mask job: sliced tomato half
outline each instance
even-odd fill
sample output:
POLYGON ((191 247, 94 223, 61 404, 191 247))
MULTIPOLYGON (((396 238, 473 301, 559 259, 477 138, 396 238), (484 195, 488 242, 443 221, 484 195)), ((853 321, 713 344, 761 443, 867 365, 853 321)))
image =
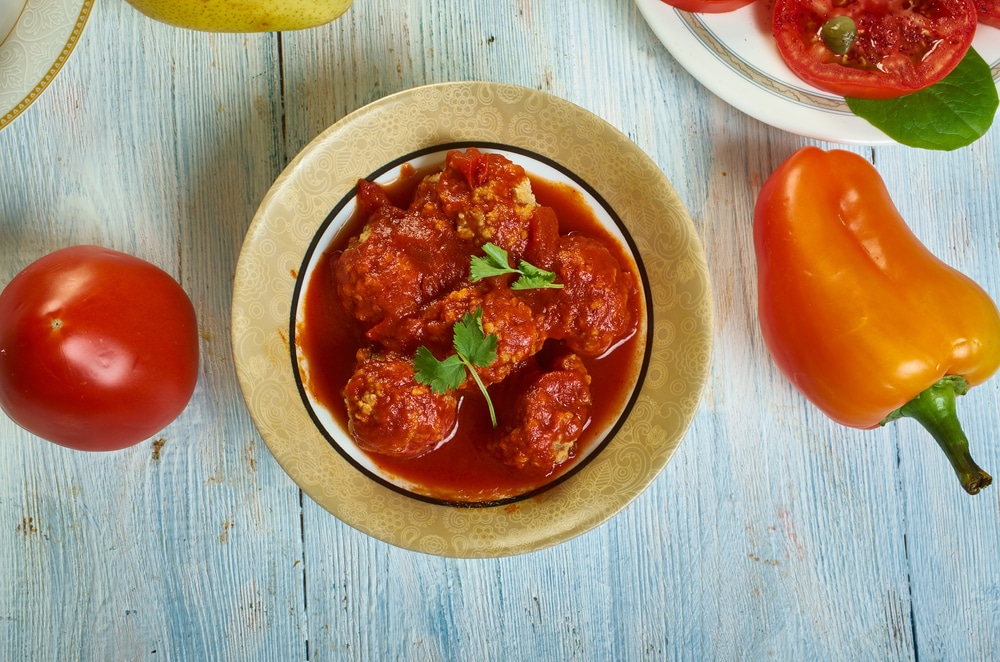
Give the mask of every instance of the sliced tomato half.
POLYGON ((978 14, 979 22, 995 27, 1000 28, 1000 0, 973 0, 978 14))
POLYGON ((697 13, 722 13, 734 10, 750 4, 756 0, 662 0, 664 3, 685 11, 697 13))
POLYGON ((962 59, 972 43, 978 20, 974 0, 775 0, 772 29, 781 56, 795 74, 814 86, 845 97, 876 99, 897 97, 923 89, 944 78, 962 59), (854 39, 834 50, 823 34, 844 33, 852 21, 854 28, 854 39))

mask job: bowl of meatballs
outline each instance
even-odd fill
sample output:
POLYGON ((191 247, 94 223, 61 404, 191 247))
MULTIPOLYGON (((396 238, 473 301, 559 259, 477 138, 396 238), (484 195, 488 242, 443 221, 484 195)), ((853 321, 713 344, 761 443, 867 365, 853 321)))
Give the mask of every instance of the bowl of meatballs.
POLYGON ((624 417, 641 378, 647 347, 646 305, 642 293, 641 262, 609 210, 566 174, 530 153, 504 146, 450 145, 408 154, 359 184, 332 212, 307 252, 297 285, 291 339, 300 391, 316 423, 337 451, 372 478, 414 497, 444 504, 474 506, 508 503, 559 483, 592 456, 624 417), (454 336, 471 332, 492 353, 478 365, 465 366, 454 336), (456 367, 450 384, 435 380, 449 360, 456 367), (533 282, 524 276, 520 266, 537 276, 533 282))
POLYGON ((659 169, 627 138, 583 109, 541 92, 491 83, 450 83, 400 92, 352 113, 312 141, 276 180, 251 224, 238 262, 233 299, 232 340, 237 372, 247 407, 262 438, 280 465, 316 503, 358 530, 395 545, 431 554, 460 557, 505 556, 540 549, 584 533, 620 511, 655 479, 680 444, 699 404, 711 356, 712 299, 702 247, 683 206, 659 169))

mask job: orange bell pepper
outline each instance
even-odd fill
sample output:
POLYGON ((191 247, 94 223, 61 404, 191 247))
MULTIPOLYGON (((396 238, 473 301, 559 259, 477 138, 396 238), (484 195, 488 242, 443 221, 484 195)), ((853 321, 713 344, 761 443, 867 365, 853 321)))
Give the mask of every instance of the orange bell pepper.
POLYGON ((948 457, 966 491, 973 495, 993 480, 976 465, 956 415, 954 398, 993 375, 1000 365, 1000 315, 993 300, 978 284, 934 256, 914 235, 894 205, 884 183, 872 164, 853 152, 805 147, 790 156, 766 181, 759 194, 754 213, 754 237, 758 274, 758 313, 764 340, 779 369, 805 396, 833 420, 850 427, 869 429, 904 416, 916 419, 931 433, 948 457))

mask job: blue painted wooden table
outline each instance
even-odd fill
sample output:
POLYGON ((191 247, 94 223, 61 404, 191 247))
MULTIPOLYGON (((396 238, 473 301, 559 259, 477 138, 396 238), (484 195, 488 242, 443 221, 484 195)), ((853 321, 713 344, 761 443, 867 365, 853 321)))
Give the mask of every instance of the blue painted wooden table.
MULTIPOLYGON (((122 0, 98 0, 74 54, 44 94, 0 134, 0 284, 45 253, 70 244, 95 243, 125 251, 161 265, 178 278, 198 309, 203 364, 195 396, 181 417, 155 438, 122 452, 85 455, 44 442, 0 417, 0 660, 181 660, 653 660, 657 659, 990 660, 1000 658, 1000 488, 993 486, 973 498, 963 493, 933 441, 911 420, 865 433, 834 425, 792 389, 769 360, 757 323, 751 216, 757 190, 770 172, 797 147, 814 142, 753 120, 713 96, 670 56, 629 0, 511 0, 489 3, 362 0, 335 24, 295 34, 213 35, 177 30, 144 18, 122 0), (512 83, 549 92, 594 112, 625 133, 660 166, 687 206, 706 249, 715 295, 714 357, 704 399, 678 453, 652 486, 615 518, 576 539, 538 552, 495 560, 457 560, 409 552, 367 537, 331 516, 302 493, 275 462, 250 421, 237 384, 228 333, 232 279, 242 240, 258 204, 284 165, 312 138, 347 113, 387 94, 427 83, 474 79, 512 83)), ((934 153, 897 146, 852 147, 875 163, 904 216, 929 249, 1000 297, 1000 128, 955 152, 934 153)), ((985 469, 1000 475, 1000 379, 971 390, 958 404, 977 459, 985 469)))

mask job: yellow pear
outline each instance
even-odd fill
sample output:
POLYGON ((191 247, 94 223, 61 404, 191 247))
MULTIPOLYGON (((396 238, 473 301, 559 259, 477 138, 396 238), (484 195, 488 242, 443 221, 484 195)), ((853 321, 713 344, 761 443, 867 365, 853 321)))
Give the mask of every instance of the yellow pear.
POLYGON ((178 27, 210 32, 263 32, 296 30, 319 26, 331 22, 348 10, 354 0, 127 0, 131 5, 150 18, 178 27))

